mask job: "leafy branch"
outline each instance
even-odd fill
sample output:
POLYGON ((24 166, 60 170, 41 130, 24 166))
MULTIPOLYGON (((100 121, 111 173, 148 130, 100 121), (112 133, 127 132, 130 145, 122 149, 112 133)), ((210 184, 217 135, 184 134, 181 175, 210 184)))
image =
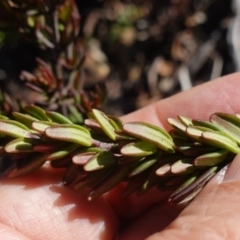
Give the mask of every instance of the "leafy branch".
POLYGON ((181 116, 177 119, 167 119, 173 128, 169 133, 159 127, 143 122, 133 122, 123 123, 120 119, 106 115, 101 111, 94 109, 88 114, 89 118, 84 121, 84 126, 75 124, 59 113, 51 111, 46 111, 36 106, 27 106, 24 113, 12 112, 13 119, 9 119, 5 116, 1 116, 0 125, 1 149, 0 153, 4 161, 11 159, 15 162, 7 173, 8 177, 18 177, 32 172, 38 169, 48 161, 53 168, 66 168, 62 179, 63 185, 70 185, 76 190, 85 189, 89 192, 87 198, 91 200, 107 192, 121 182, 128 183, 123 193, 125 197, 135 192, 140 195, 155 186, 161 191, 173 191, 169 198, 171 204, 186 202, 194 198, 204 186, 222 167, 231 162, 240 149, 240 117, 222 113, 216 113, 211 116, 209 121, 192 120, 181 116))
POLYGON ((82 67, 84 60, 81 42, 79 38, 79 15, 74 0, 37 1, 27 0, 5 0, 0 2, 0 8, 3 13, 0 17, 0 28, 4 31, 14 29, 24 38, 37 44, 42 51, 43 59, 37 58, 37 67, 34 72, 22 71, 19 79, 26 81, 26 86, 43 97, 35 100, 29 105, 21 99, 17 109, 11 97, 2 90, 2 100, 1 109, 3 113, 0 117, 0 154, 2 163, 12 163, 6 173, 8 177, 17 177, 36 171, 48 161, 53 168, 65 168, 62 179, 63 185, 69 185, 77 191, 85 189, 87 193, 87 198, 91 200, 107 192, 121 182, 128 182, 123 194, 125 197, 135 192, 139 195, 143 194, 155 186, 161 191, 173 191, 168 200, 172 204, 186 202, 194 198, 204 186, 222 167, 231 162, 240 149, 240 117, 222 113, 216 113, 211 116, 209 121, 192 120, 181 116, 176 119, 167 119, 172 128, 169 133, 159 127, 143 122, 135 122, 123 123, 120 119, 107 115, 100 111, 105 95, 105 91, 98 87, 94 91, 86 93, 82 88, 83 82, 83 74, 82 67))

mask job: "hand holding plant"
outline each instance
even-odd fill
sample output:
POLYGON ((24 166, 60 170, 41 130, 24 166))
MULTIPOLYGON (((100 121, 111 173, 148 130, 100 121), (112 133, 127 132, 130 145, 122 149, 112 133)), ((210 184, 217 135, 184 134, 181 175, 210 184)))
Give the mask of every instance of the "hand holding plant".
MULTIPOLYGON (((238 227, 239 191, 238 170, 239 160, 237 156, 224 177, 220 174, 213 178, 196 198, 178 215, 181 210, 179 206, 170 206, 165 200, 165 195, 154 188, 139 198, 134 195, 121 199, 120 193, 124 184, 120 184, 107 194, 90 202, 86 200, 84 192, 77 192, 69 188, 63 187, 59 182, 63 173, 61 169, 55 169, 45 166, 38 171, 27 176, 10 179, 2 179, 0 189, 2 196, 0 203, 0 209, 2 236, 18 236, 19 239, 113 239, 121 227, 120 239, 144 239, 154 233, 159 232, 148 239, 169 239, 173 238, 200 239, 206 239, 221 236, 227 239, 236 237, 238 227), (170 226, 165 228, 170 222, 170 226)), ((238 95, 240 86, 238 80, 239 74, 234 74, 198 87, 157 103, 123 118, 123 122, 131 122, 136 120, 147 121, 152 124, 163 127, 167 125, 165 119, 169 117, 174 118, 178 115, 188 116, 195 119, 208 119, 213 112, 223 112, 232 114, 238 112, 238 101, 234 96, 238 95)))

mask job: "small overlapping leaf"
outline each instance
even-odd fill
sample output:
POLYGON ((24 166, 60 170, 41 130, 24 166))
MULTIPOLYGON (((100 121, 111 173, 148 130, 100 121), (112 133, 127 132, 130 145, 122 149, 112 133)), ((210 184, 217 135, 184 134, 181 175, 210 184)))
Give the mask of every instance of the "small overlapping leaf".
POLYGON ((50 154, 49 155, 46 160, 49 161, 51 161, 63 158, 65 157, 78 148, 79 146, 78 144, 72 143, 73 144, 69 144, 66 146, 61 148, 61 149, 54 152, 50 154))
POLYGON ((16 121, 12 120, 0 120, 0 133, 16 138, 29 138, 33 137, 33 135, 26 126, 16 121))
POLYGON ((171 173, 171 164, 167 163, 163 165, 156 170, 156 175, 160 177, 163 176, 165 176, 171 173))
POLYGON ((69 114, 68 116, 71 121, 77 123, 82 123, 83 121, 83 117, 81 113, 82 112, 79 112, 77 108, 75 107, 77 106, 71 105, 68 106, 69 114))
POLYGON ((92 136, 96 135, 105 136, 105 132, 104 131, 101 127, 97 122, 96 120, 92 119, 85 119, 84 124, 90 131, 92 136))
POLYGON ((187 127, 186 132, 187 135, 193 139, 199 142, 202 142, 202 138, 201 140, 203 132, 208 131, 209 131, 209 128, 204 127, 200 126, 189 126, 191 127, 187 127))
POLYGON ((167 121, 174 129, 181 132, 185 132, 187 127, 182 123, 178 120, 173 118, 168 118, 167 121))
POLYGON ((117 185, 118 184, 125 179, 129 172, 129 166, 120 166, 122 167, 118 167, 110 172, 99 184, 97 184, 89 194, 88 196, 88 200, 92 200, 97 197, 107 192, 117 185))
POLYGON ((122 122, 119 118, 112 116, 108 116, 110 124, 114 127, 115 130, 122 130, 122 122))
POLYGON ((174 141, 174 142, 179 139, 182 140, 186 140, 190 138, 185 134, 186 133, 175 129, 171 129, 173 130, 169 130, 171 131, 169 132, 174 141))
POLYGON ((232 152, 237 154, 240 150, 240 149, 237 144, 238 143, 227 134, 223 132, 216 131, 212 132, 211 131, 207 131, 202 134, 202 139, 203 137, 204 141, 210 145, 218 147, 224 149, 226 149, 232 152))
POLYGON ((116 136, 115 131, 116 130, 113 125, 109 122, 109 118, 102 112, 96 109, 93 109, 92 112, 99 125, 100 125, 102 129, 106 134, 108 137, 114 141, 116 140, 116 136))
POLYGON ((182 124, 183 124, 188 127, 188 126, 192 126, 193 124, 192 123, 192 119, 188 118, 184 116, 180 116, 179 114, 178 118, 182 124))
POLYGON ((91 136, 88 130, 85 128, 81 126, 74 124, 63 124, 61 125, 49 127, 45 130, 45 133, 47 137, 59 140, 76 143, 80 144, 84 146, 91 146, 92 142, 91 136))
POLYGON ((147 169, 149 168, 156 163, 158 159, 157 158, 153 156, 148 156, 150 157, 146 158, 138 163, 136 167, 134 167, 134 169, 129 173, 129 177, 132 177, 139 174, 143 172, 147 169))
MULTIPOLYGON (((106 177, 109 173, 109 169, 104 168, 100 170, 95 172, 89 172, 82 178, 75 183, 73 187, 74 187, 75 190, 79 190, 84 188, 87 187, 93 187, 95 186, 106 177)), ((86 173, 85 170, 84 172, 86 173)), ((110 171, 111 173, 111 170, 110 171)))
POLYGON ((200 176, 196 178, 194 176, 189 179, 178 189, 174 192, 171 195, 168 200, 170 204, 176 204, 181 202, 185 199, 191 200, 192 198, 196 196, 197 193, 199 193, 198 189, 202 190, 201 189, 216 173, 218 169, 217 165, 209 169, 200 176), (191 198, 187 197, 190 196, 191 196, 191 198))
POLYGON ((159 163, 157 169, 155 170, 155 174, 161 176, 172 175, 171 170, 171 166, 176 162, 184 156, 182 154, 178 154, 176 153, 174 154, 169 154, 164 156, 164 155, 159 159, 159 163))
POLYGON ((160 128, 151 124, 140 122, 131 122, 129 123, 125 123, 123 126, 123 130, 130 135, 149 142, 155 145, 161 149, 165 151, 173 153, 174 151, 174 144, 171 137, 167 132, 160 128))
MULTIPOLYGON (((179 201, 178 204, 181 204, 186 203, 190 201, 196 197, 201 191, 203 189, 204 185, 200 186, 199 188, 197 188, 191 192, 184 198, 180 201, 178 200, 179 201)), ((172 202, 169 204, 173 204, 172 202)), ((210 179, 212 177, 211 175, 210 179)))
POLYGON ((32 155, 28 157, 23 166, 21 166, 17 169, 12 170, 8 175, 9 178, 17 177, 25 175, 30 173, 33 172, 41 167, 45 162, 48 155, 44 154, 40 154, 39 153, 32 155))
POLYGON ((184 203, 193 199, 201 190, 203 186, 202 187, 202 183, 200 186, 196 186, 196 188, 188 191, 188 187, 195 182, 199 174, 197 173, 196 173, 188 179, 176 189, 169 199, 170 204, 174 204, 178 203, 179 204, 184 203))
POLYGON ((95 152, 83 152, 85 153, 80 153, 73 156, 72 161, 74 164, 79 165, 84 165, 97 153, 95 152))
POLYGON ((30 115, 17 112, 13 112, 12 114, 14 117, 16 121, 20 122, 29 128, 33 127, 32 126, 32 124, 34 121, 38 121, 38 119, 30 115))
POLYGON ((40 133, 44 133, 44 132, 48 127, 56 125, 57 124, 52 122, 46 121, 34 121, 32 124, 32 128, 36 131, 40 133))
POLYGON ((220 131, 221 130, 219 126, 211 122, 202 120, 192 120, 192 122, 194 126, 198 126, 208 128, 216 131, 220 131))
POLYGON ((228 155, 229 155, 229 151, 227 150, 218 150, 220 151, 212 152, 208 153, 200 156, 196 158, 195 157, 194 164, 196 166, 213 166, 218 164, 222 162, 227 159, 228 155))
POLYGON ((184 174, 189 172, 189 170, 192 170, 194 166, 192 162, 192 159, 188 159, 189 158, 185 159, 181 159, 176 162, 173 165, 172 163, 171 169, 171 173, 176 174, 184 174))
POLYGON ((50 118, 48 118, 45 111, 41 108, 37 106, 32 105, 30 106, 26 106, 24 109, 27 113, 35 118, 39 119, 37 120, 46 121, 51 121, 50 118))
POLYGON ((144 141, 136 141, 138 142, 133 142, 128 144, 121 148, 121 154, 125 156, 134 156, 138 157, 151 155, 152 154, 156 152, 157 148, 156 146, 148 142, 144 141))
POLYGON ((216 147, 207 145, 205 144, 198 144, 194 143, 189 145, 184 145, 177 147, 177 150, 182 153, 186 156, 192 157, 196 157, 207 153, 212 152, 216 150, 216 147))
POLYGON ((145 193, 149 190, 155 185, 158 183, 159 179, 159 178, 155 173, 155 169, 153 168, 154 169, 150 169, 149 172, 150 172, 149 175, 145 176, 144 175, 144 180, 137 192, 137 195, 141 195, 145 193))
POLYGON ((212 115, 211 114, 210 120, 217 125, 220 129, 222 131, 226 133, 236 140, 239 145, 240 143, 240 119, 232 115, 223 113, 216 113, 212 115))
POLYGON ((110 166, 114 165, 116 162, 115 158, 113 154, 114 153, 103 151, 105 152, 101 152, 97 153, 91 157, 89 161, 84 165, 84 170, 87 171, 94 171, 110 166))
POLYGON ((57 112, 49 111, 46 112, 47 117, 51 119, 52 122, 62 124, 72 124, 73 122, 63 115, 57 112))
POLYGON ((8 153, 14 153, 29 152, 33 152, 32 140, 30 139, 20 138, 18 138, 14 140, 5 145, 4 150, 8 153))

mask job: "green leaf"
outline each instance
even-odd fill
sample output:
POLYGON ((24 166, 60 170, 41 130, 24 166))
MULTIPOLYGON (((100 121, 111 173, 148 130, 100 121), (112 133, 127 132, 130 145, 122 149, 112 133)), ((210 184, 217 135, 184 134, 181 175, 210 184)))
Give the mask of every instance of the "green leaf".
POLYGON ((123 147, 122 147, 120 151, 122 155, 127 156, 147 156, 152 154, 156 152, 157 149, 155 145, 152 144, 145 141, 139 141, 137 142, 133 142, 128 144, 123 147))
POLYGON ((83 121, 83 117, 82 115, 74 105, 70 105, 68 106, 69 114, 69 118, 70 118, 72 122, 78 123, 82 123, 83 121))
MULTIPOLYGON (((86 176, 85 176, 81 179, 76 182, 73 187, 76 190, 82 189, 86 187, 92 187, 96 185, 109 174, 109 169, 105 168, 102 169, 95 172, 87 172, 86 176)), ((86 173, 85 170, 84 173, 86 173)))
POLYGON ((116 161, 114 157, 113 153, 104 151, 105 152, 100 152, 95 154, 83 167, 85 171, 94 171, 110 166, 114 165, 116 162, 116 161))
POLYGON ((178 116, 178 118, 182 124, 184 124, 186 127, 194 125, 192 123, 192 119, 182 116, 178 116))
POLYGON ((189 170, 192 170, 193 166, 194 166, 192 162, 192 159, 181 159, 179 160, 173 164, 172 163, 171 169, 171 173, 176 174, 184 174, 189 172, 189 170))
POLYGON ((109 121, 109 118, 102 112, 96 109, 93 109, 92 112, 95 118, 107 136, 114 141, 116 140, 115 128, 113 126, 109 121))
POLYGON ((32 124, 34 121, 38 121, 38 119, 27 114, 23 114, 18 112, 13 112, 12 114, 16 121, 17 119, 17 121, 22 123, 29 128, 33 127, 32 126, 32 124))
POLYGON ((192 122, 194 126, 198 126, 208 128, 212 130, 216 130, 217 131, 221 130, 219 126, 215 124, 208 121, 200 120, 193 120, 192 122))
POLYGON ((46 160, 49 161, 51 161, 63 158, 70 154, 72 152, 80 146, 77 144, 70 144, 66 146, 61 148, 61 149, 49 155, 46 160))
POLYGON ((55 125, 56 127, 56 123, 51 122, 47 121, 34 121, 32 124, 32 128, 36 131, 40 133, 44 133, 44 132, 48 127, 53 126, 55 125))
POLYGON ((229 135, 236 140, 239 145, 240 143, 240 119, 235 116, 229 114, 221 113, 214 113, 210 118, 211 122, 215 123, 220 129, 222 131, 229 135))
POLYGON ((171 137, 167 132, 160 128, 150 124, 141 122, 131 122, 129 123, 125 123, 123 126, 123 130, 128 133, 128 134, 143 140, 150 142, 155 145, 159 148, 165 151, 173 153, 174 151, 174 144, 171 137))
POLYGON ((111 125, 112 125, 115 130, 122 130, 122 122, 119 118, 112 116, 108 116, 109 121, 111 125))
POLYGON ((179 194, 179 193, 184 191, 184 189, 185 189, 195 181, 199 175, 199 172, 194 173, 192 176, 191 176, 183 183, 173 192, 175 193, 171 195, 173 196, 175 194, 179 194))
POLYGON ((193 143, 189 145, 184 145, 184 144, 177 147, 177 150, 182 153, 186 156, 191 157, 196 157, 207 153, 212 152, 216 150, 216 147, 207 145, 205 144, 193 144, 193 143))
POLYGON ((85 119, 84 124, 85 126, 91 130, 93 130, 93 132, 103 135, 101 134, 104 134, 104 132, 100 125, 98 124, 96 120, 92 119, 85 119))
POLYGON ((147 169, 149 168, 156 163, 158 159, 154 158, 154 156, 151 156, 139 162, 139 164, 129 173, 129 177, 132 177, 137 175, 141 173, 147 169))
POLYGON ((45 111, 41 108, 37 106, 32 105, 30 106, 26 106, 24 109, 26 112, 35 118, 39 119, 37 120, 47 121, 51 121, 47 116, 45 111))
POLYGON ((159 177, 155 174, 155 171, 151 171, 149 175, 147 176, 145 176, 145 178, 142 184, 140 189, 137 191, 137 195, 141 195, 145 193, 155 185, 159 181, 159 177))
POLYGON ((15 169, 11 171, 8 175, 9 178, 12 178, 22 176, 30 173, 33 172, 38 169, 45 163, 47 156, 46 154, 40 154, 38 153, 31 156, 27 159, 27 163, 26 163, 18 169, 15 169))
POLYGON ((5 152, 10 153, 17 153, 28 152, 32 152, 34 151, 32 147, 32 141, 31 139, 19 138, 12 141, 7 144, 6 144, 4 148, 5 152))
POLYGON ((213 166, 206 171, 200 176, 196 178, 193 176, 189 179, 181 186, 175 191, 171 194, 168 200, 171 205, 179 203, 183 201, 190 200, 194 197, 196 196, 196 195, 202 188, 216 173, 218 169, 218 167, 217 166, 213 166))
POLYGON ((97 184, 89 194, 88 196, 88 200, 92 200, 97 197, 109 191, 110 190, 126 178, 129 172, 129 166, 122 166, 115 169, 111 172, 102 180, 97 184))
POLYGON ((198 157, 194 160, 194 165, 197 166, 213 166, 218 164, 222 162, 227 159, 229 152, 228 150, 220 150, 218 151, 209 153, 202 155, 198 157))
POLYGON ((16 121, 12 120, 0 120, 0 133, 16 138, 29 138, 33 137, 33 136, 26 126, 16 121))
POLYGON ((186 203, 188 202, 195 198, 201 191, 203 188, 203 186, 202 186, 198 188, 197 188, 190 193, 177 204, 181 204, 186 203))
POLYGON ((171 166, 168 162, 167 164, 165 164, 160 167, 156 170, 156 175, 159 176, 164 176, 169 174, 170 172, 171 174, 171 166))
POLYGON ((172 175, 171 172, 171 166, 176 162, 183 157, 182 154, 178 154, 176 153, 174 154, 162 155, 162 156, 159 160, 159 167, 155 170, 155 174, 160 176, 169 175, 169 174, 172 175))
POLYGON ((185 134, 185 132, 180 132, 180 131, 175 129, 171 129, 169 133, 170 133, 171 137, 175 140, 173 141, 176 142, 176 139, 187 140, 189 140, 190 137, 185 134))
POLYGON ((215 131, 216 132, 209 132, 207 131, 202 134, 202 136, 203 140, 207 143, 213 146, 215 146, 221 148, 226 149, 232 152, 237 154, 238 153, 240 149, 237 144, 238 143, 227 134, 223 132, 219 132, 215 131))
POLYGON ((72 162, 77 165, 84 165, 97 153, 95 152, 84 152, 86 153, 81 153, 77 154, 72 157, 72 162))
POLYGON ((173 118, 168 118, 167 121, 174 129, 181 132, 185 132, 187 128, 185 125, 178 120, 173 118))
POLYGON ((51 138, 64 141, 72 142, 80 144, 84 146, 91 146, 92 142, 91 136, 88 130, 85 128, 81 126, 74 124, 61 124, 63 125, 49 127, 45 130, 45 134, 50 138, 51 138))
POLYGON ((187 127, 186 132, 187 135, 193 139, 196 140, 201 143, 202 142, 201 140, 203 132, 207 131, 210 129, 205 127, 199 126, 189 126, 191 127, 187 127))
POLYGON ((51 111, 47 111, 46 113, 47 117, 51 119, 52 121, 53 122, 61 124, 72 124, 73 122, 63 115, 57 112, 51 111))

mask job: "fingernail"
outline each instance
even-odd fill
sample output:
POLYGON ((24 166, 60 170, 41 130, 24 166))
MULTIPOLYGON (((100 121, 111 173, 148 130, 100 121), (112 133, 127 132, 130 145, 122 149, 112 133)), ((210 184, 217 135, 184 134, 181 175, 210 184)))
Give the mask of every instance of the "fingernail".
POLYGON ((231 181, 236 180, 240 180, 240 154, 238 154, 234 159, 232 163, 230 164, 228 169, 224 177, 223 182, 231 181))

